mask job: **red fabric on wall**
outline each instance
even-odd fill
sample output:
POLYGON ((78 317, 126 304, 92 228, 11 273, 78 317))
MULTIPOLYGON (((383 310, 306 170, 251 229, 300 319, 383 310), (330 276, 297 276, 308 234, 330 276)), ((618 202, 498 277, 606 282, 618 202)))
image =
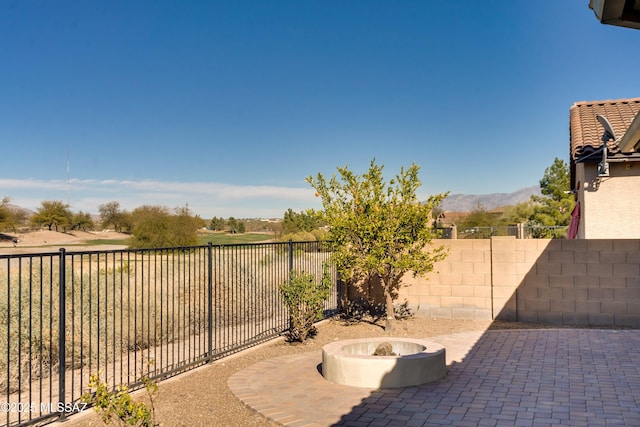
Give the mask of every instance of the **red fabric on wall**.
POLYGON ((575 239, 577 235, 580 218, 580 202, 577 202, 573 209, 571 213, 571 218, 567 234, 567 238, 571 239, 575 239))

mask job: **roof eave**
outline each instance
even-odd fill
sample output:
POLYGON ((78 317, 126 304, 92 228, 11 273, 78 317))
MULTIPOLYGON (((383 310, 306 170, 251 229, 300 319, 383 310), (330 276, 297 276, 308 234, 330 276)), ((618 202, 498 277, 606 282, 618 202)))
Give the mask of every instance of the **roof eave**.
POLYGON ((640 114, 636 114, 636 115, 631 124, 625 133, 622 137, 619 142, 619 148, 622 153, 632 153, 636 151, 636 149, 640 143, 640 114))
POLYGON ((589 0, 589 8, 593 10, 596 17, 602 24, 606 24, 635 29, 640 29, 640 6, 636 0, 589 0))

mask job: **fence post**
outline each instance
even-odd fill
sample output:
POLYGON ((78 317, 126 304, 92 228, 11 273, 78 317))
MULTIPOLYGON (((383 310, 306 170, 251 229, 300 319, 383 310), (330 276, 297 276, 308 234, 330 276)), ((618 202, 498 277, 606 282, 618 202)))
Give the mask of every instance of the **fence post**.
POLYGON ((213 294, 212 296, 213 288, 213 261, 212 263, 213 252, 212 248, 213 246, 212 242, 208 242, 208 263, 207 268, 208 272, 207 285, 207 324, 208 358, 207 363, 211 363, 213 359, 213 294))
MULTIPOLYGON (((65 375, 66 353, 65 355, 66 341, 65 339, 66 331, 66 257, 64 248, 60 248, 59 253, 59 311, 58 315, 59 327, 59 337, 58 341, 59 353, 59 374, 58 382, 59 386, 58 395, 58 408, 64 408, 65 400, 65 375)), ((59 413, 59 420, 65 420, 65 411, 61 410, 59 413)))
POLYGON ((288 241, 289 251, 289 279, 291 279, 291 273, 293 270, 293 243, 291 239, 288 241))

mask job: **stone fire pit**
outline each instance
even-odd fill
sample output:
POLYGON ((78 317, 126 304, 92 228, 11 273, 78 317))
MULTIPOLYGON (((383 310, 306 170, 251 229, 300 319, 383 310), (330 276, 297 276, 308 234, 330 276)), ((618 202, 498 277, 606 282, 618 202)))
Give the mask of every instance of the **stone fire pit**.
POLYGON ((430 340, 418 339, 386 337, 372 338, 335 341, 324 346, 322 350, 322 374, 326 380, 334 383, 352 386, 370 388, 387 388, 412 386, 426 383, 440 379, 446 375, 445 347, 430 340), (373 355, 383 342, 391 345, 394 355, 386 356, 373 355))

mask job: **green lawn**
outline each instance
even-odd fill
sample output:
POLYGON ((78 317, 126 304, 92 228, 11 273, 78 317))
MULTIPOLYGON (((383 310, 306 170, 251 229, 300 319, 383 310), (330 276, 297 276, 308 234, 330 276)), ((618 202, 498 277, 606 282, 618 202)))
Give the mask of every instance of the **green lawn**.
POLYGON ((254 243, 267 241, 273 238, 273 235, 260 233, 242 233, 238 234, 220 234, 204 235, 198 236, 198 244, 205 245, 211 242, 216 245, 225 244, 254 243))
POLYGON ((109 245, 127 245, 127 239, 95 239, 93 240, 88 240, 81 245, 85 246, 109 245))

